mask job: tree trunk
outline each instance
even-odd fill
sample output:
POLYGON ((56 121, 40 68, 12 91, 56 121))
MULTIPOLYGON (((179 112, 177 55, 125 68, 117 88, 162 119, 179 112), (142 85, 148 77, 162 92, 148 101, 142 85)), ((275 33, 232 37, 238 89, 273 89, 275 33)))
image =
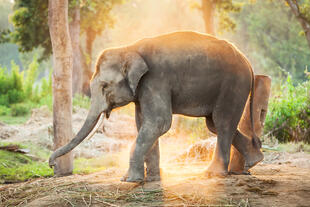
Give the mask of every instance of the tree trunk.
POLYGON ((72 46, 73 54, 73 61, 72 82, 72 96, 74 97, 75 94, 81 94, 82 92, 83 76, 82 78, 83 70, 83 66, 81 62, 81 53, 79 48, 80 40, 80 12, 79 5, 77 5, 72 9, 73 15, 71 16, 73 16, 72 20, 69 25, 69 28, 72 46))
POLYGON ((298 21, 299 21, 305 33, 309 48, 310 48, 310 23, 300 12, 299 6, 297 1, 295 0, 285 0, 288 4, 290 6, 291 10, 296 17, 298 21))
MULTIPOLYGON (((72 136, 72 69, 73 65, 72 60, 72 48, 69 34, 68 19, 68 0, 49 0, 48 16, 50 33, 52 45, 53 53, 53 114, 54 140, 54 150, 66 144, 71 140, 72 136)), ((54 169, 54 174, 58 176, 72 174, 73 166, 73 157, 71 152, 66 155, 61 157, 56 160, 56 165, 54 169)))
POLYGON ((213 35, 215 35, 214 21, 215 19, 215 12, 216 4, 214 0, 201 0, 201 6, 203 17, 204 22, 205 26, 206 33, 213 35))
POLYGON ((90 81, 93 72, 91 67, 92 65, 92 49, 93 43, 96 37, 96 35, 94 31, 90 28, 88 28, 86 32, 86 64, 87 66, 84 71, 83 76, 83 93, 89 96, 90 96, 90 87, 89 89, 90 81))
MULTIPOLYGON (((270 92, 271 84, 271 80, 269 76, 261 75, 255 75, 254 96, 253 100, 254 104, 253 107, 254 129, 256 136, 261 136, 263 129, 268 107, 268 103, 270 92)), ((250 117, 250 105, 248 100, 245 107, 243 114, 238 127, 241 132, 249 137, 253 136, 250 117)), ((229 170, 236 172, 240 172, 240 173, 244 171, 244 167, 245 161, 243 157, 239 151, 232 146, 231 155, 231 160, 229 166, 229 170)))

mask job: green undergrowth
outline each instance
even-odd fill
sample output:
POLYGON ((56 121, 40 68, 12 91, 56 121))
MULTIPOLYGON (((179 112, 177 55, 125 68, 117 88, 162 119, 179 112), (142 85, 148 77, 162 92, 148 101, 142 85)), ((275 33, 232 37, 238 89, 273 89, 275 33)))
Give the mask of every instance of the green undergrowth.
MULTIPOLYGON (((39 103, 28 102, 24 103, 15 104, 9 107, 4 106, 0 105, 0 122, 7 124, 15 125, 16 124, 23 124, 27 122, 30 117, 31 113, 31 110, 35 108, 39 108, 42 106, 47 106, 50 111, 52 111, 52 97, 53 96, 49 95, 41 99, 39 103)), ((73 99, 73 112, 76 112, 77 108, 82 108, 89 109, 90 105, 90 99, 86 96, 80 95, 76 95, 73 99)))
POLYGON ((41 147, 37 146, 32 143, 13 143, 1 142, 0 146, 14 145, 18 145, 20 149, 28 149, 30 154, 25 154, 3 150, 0 150, 0 183, 11 183, 24 181, 28 180, 32 178, 45 177, 49 177, 53 175, 53 171, 49 168, 46 161, 50 153, 49 151, 41 147))
POLYGON ((305 152, 310 154, 310 144, 307 144, 303 142, 298 142, 300 143, 293 143, 279 144, 276 149, 279 151, 292 153, 301 152, 305 152))
POLYGON ((28 113, 27 115, 23 116, 19 116, 15 117, 8 115, 0 116, 0 122, 2 122, 6 124, 14 125, 19 124, 23 124, 27 122, 30 116, 28 113))
POLYGON ((291 77, 288 73, 287 79, 285 82, 281 83, 278 87, 274 86, 274 92, 272 96, 269 101, 268 111, 265 123, 265 129, 264 127, 265 135, 269 136, 274 137, 281 143, 292 142, 297 142, 302 141, 306 143, 310 143, 310 97, 309 93, 310 89, 310 77, 308 71, 307 73, 309 80, 294 86, 291 77))
MULTIPOLYGON (((51 153, 51 151, 35 144, 30 142, 20 143, 0 142, 0 146, 17 145, 21 149, 28 149, 30 153, 25 154, 3 150, 0 150, 0 184, 7 183, 12 183, 25 181, 36 178, 43 177, 49 177, 53 176, 53 171, 48 165, 47 161, 51 153)), ((116 155, 108 154, 101 157, 88 159, 84 158, 78 158, 74 160, 74 167, 73 174, 88 174, 96 172, 107 169, 113 167, 118 167, 118 161, 119 157, 116 155)))
POLYGON ((31 158, 26 155, 18 153, 0 150, 0 183, 12 183, 21 181, 25 181, 31 178, 45 177, 49 177, 53 175, 53 171, 49 168, 47 164, 41 161, 35 161, 31 158))
POLYGON ((276 151, 279 152, 296 153, 300 152, 304 152, 310 154, 310 144, 303 142, 294 142, 282 143, 278 143, 278 141, 275 142, 276 138, 273 138, 273 140, 263 140, 263 151, 268 152, 276 151))

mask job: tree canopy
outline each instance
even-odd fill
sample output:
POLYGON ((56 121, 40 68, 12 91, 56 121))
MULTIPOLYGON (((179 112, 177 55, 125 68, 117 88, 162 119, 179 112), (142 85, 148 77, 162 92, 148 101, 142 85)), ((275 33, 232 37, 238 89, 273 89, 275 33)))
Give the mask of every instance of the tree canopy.
MULTIPOLYGON (((48 58, 52 52, 51 43, 49 35, 48 22, 48 0, 41 1, 39 5, 36 0, 16 0, 14 4, 14 12, 11 18, 15 29, 11 32, 10 37, 11 41, 19 45, 19 50, 22 52, 27 52, 31 51, 35 48, 43 47, 43 52, 40 60, 48 58)), ((92 0, 83 0, 79 1, 75 0, 71 0, 69 7, 70 8, 79 3, 81 12, 81 32, 83 33, 91 30, 94 36, 100 34, 107 27, 113 25, 113 18, 110 12, 114 5, 123 1, 119 0, 110 0, 106 1, 92 0)), ((69 8, 69 16, 71 14, 69 8)))
POLYGON ((241 12, 233 16, 234 20, 237 23, 236 32, 229 37, 234 40, 237 44, 241 46, 242 51, 250 57, 251 61, 255 66, 256 71, 261 71, 275 77, 286 77, 286 72, 292 73, 291 74, 296 81, 302 81, 307 79, 304 71, 309 64, 310 50, 307 44, 302 28, 291 11, 284 1, 256 1, 255 4, 248 3, 243 5, 241 12))

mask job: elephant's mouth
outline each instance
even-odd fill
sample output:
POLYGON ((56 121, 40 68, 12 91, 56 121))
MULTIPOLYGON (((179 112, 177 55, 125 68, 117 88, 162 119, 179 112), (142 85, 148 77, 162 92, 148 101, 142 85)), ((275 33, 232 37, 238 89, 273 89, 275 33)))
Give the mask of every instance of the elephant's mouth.
POLYGON ((111 112, 111 111, 112 110, 108 110, 104 111, 104 113, 107 120, 110 116, 111 112))
POLYGON ((104 113, 106 118, 108 119, 109 118, 114 105, 115 104, 109 104, 108 108, 102 113, 104 113))

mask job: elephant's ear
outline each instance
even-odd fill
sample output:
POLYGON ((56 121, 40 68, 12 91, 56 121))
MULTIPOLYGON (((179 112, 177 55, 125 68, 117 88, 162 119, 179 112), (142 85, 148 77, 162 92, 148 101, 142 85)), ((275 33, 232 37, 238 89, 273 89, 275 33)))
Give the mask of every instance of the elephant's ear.
POLYGON ((123 67, 123 72, 125 75, 128 81, 129 86, 134 96, 136 95, 136 90, 138 86, 138 84, 143 75, 148 71, 148 68, 144 60, 138 53, 134 52, 128 52, 125 56, 125 63, 123 67))

